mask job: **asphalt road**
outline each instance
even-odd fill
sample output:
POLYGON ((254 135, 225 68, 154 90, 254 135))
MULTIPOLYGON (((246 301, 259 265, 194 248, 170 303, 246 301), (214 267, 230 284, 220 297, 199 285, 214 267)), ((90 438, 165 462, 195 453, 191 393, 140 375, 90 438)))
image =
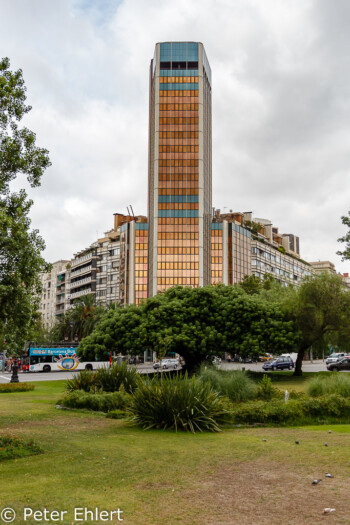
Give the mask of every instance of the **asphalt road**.
MULTIPOLYGON (((244 368, 247 370, 259 371, 263 371, 262 366, 263 363, 251 364, 243 363, 227 363, 225 362, 220 365, 221 368, 226 369, 240 369, 244 368)), ((312 364, 310 361, 303 362, 302 370, 305 372, 314 372, 327 371, 326 363, 321 360, 314 360, 312 364)))
MULTIPOLYGON (((46 381, 63 380, 70 378, 79 371, 72 372, 62 371, 55 372, 50 372, 46 373, 40 372, 18 372, 19 381, 22 382, 46 381)), ((145 373, 154 372, 152 364, 144 364, 137 367, 140 373, 145 373)), ((10 382, 11 377, 11 373, 5 372, 5 373, 0 371, 0 383, 6 383, 10 382)))
MULTIPOLYGON (((39 372, 19 373, 19 381, 24 382, 28 381, 32 382, 37 381, 50 381, 68 379, 75 373, 71 372, 59 371, 61 372, 53 372, 45 373, 39 372)), ((220 364, 220 368, 225 369, 243 369, 257 371, 262 371, 262 363, 253 364, 233 363, 225 363, 220 364)), ((320 360, 312 362, 306 361, 303 364, 303 372, 312 372, 327 371, 326 364, 320 360)), ((152 364, 144 364, 138 366, 138 370, 142 373, 153 372, 152 364)), ((6 383, 10 382, 11 374, 6 372, 0 372, 0 383, 6 383)))

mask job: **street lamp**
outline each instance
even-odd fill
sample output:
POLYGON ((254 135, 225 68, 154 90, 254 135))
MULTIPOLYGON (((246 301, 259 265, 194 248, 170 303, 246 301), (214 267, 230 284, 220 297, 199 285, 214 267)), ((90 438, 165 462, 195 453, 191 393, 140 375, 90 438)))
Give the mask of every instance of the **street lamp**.
POLYGON ((74 322, 72 321, 70 321, 70 325, 71 339, 71 343, 73 340, 73 332, 74 322))

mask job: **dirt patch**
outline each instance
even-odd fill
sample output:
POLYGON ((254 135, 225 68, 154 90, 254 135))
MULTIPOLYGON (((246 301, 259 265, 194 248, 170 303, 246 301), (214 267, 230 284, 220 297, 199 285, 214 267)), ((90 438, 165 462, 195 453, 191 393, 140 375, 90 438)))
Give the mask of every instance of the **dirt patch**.
POLYGON ((200 486, 186 491, 181 498, 186 506, 191 505, 206 511, 198 517, 200 525, 287 525, 345 524, 350 522, 349 495, 348 483, 342 478, 327 479, 320 472, 319 477, 323 477, 323 481, 314 487, 311 483, 313 479, 313 469, 300 468, 286 469, 286 465, 261 458, 253 461, 223 467, 202 481, 200 486), (322 514, 325 507, 335 508, 336 512, 326 516, 322 514))

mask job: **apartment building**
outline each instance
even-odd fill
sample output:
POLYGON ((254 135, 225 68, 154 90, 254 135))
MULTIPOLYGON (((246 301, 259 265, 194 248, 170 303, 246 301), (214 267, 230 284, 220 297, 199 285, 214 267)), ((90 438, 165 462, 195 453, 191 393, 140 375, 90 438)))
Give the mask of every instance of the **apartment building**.
POLYGON ((69 261, 67 260, 60 260, 52 263, 52 267, 50 272, 40 274, 40 278, 42 286, 41 300, 39 307, 39 311, 42 317, 43 326, 49 330, 55 323, 56 317, 56 309, 57 277, 63 270, 64 272, 69 261))
POLYGON ((253 218, 251 212, 243 213, 239 212, 222 214, 216 209, 211 227, 211 280, 212 284, 222 283, 227 284, 236 284, 242 280, 245 275, 255 275, 262 278, 267 274, 285 285, 292 284, 299 284, 304 276, 312 274, 314 269, 307 262, 300 259, 299 248, 299 238, 291 234, 279 234, 277 229, 268 219, 253 218))
POLYGON ((143 216, 125 215, 117 213, 114 216, 114 226, 112 230, 106 232, 104 237, 97 240, 97 274, 96 299, 100 304, 119 303, 124 305, 134 303, 139 304, 141 300, 147 298, 147 269, 148 247, 148 229, 147 218, 143 216))

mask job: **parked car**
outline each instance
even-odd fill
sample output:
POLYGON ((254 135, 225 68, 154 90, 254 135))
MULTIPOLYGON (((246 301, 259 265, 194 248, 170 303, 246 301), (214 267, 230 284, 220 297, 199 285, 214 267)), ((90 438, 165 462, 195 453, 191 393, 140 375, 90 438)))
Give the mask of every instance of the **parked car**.
POLYGON ((350 356, 344 356, 338 360, 327 365, 327 369, 330 371, 350 370, 350 356))
POLYGON ((346 353, 344 352, 340 353, 332 353, 326 360, 326 365, 331 364, 329 363, 334 363, 336 362, 343 357, 346 356, 346 353))
POLYGON ((158 369, 169 369, 171 368, 176 369, 179 365, 179 360, 177 359, 162 359, 162 360, 155 363, 154 363, 153 367, 155 370, 158 369))
POLYGON ((265 362, 270 360, 274 358, 273 357, 271 354, 267 354, 267 353, 259 357, 259 359, 261 362, 265 362))
POLYGON ((287 369, 291 370, 294 368, 294 364, 293 360, 289 357, 281 357, 281 356, 269 362, 264 363, 262 367, 264 371, 265 370, 280 370, 287 369))

